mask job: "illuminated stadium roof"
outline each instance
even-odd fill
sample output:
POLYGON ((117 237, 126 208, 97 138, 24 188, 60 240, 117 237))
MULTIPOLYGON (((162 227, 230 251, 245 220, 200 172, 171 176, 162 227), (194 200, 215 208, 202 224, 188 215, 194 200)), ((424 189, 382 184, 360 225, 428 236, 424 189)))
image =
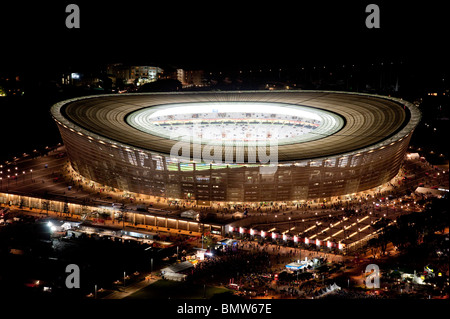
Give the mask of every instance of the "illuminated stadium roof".
MULTIPOLYGON (((233 136, 225 134, 225 141, 245 140, 249 132, 241 130, 251 125, 267 125, 279 129, 296 124, 300 131, 292 136, 272 135, 278 142, 278 162, 325 158, 341 154, 354 154, 382 147, 399 140, 413 131, 420 119, 420 112, 410 103, 396 99, 373 95, 339 92, 312 91, 245 91, 243 92, 199 92, 130 94, 91 96, 61 102, 52 107, 52 114, 58 123, 79 134, 114 147, 148 151, 165 155, 170 154, 171 149, 180 138, 170 139, 170 127, 180 126, 181 121, 187 121, 183 126, 191 128, 199 124, 225 126, 225 130, 237 125, 241 133, 231 132, 233 136), (227 117, 219 118, 219 112, 230 116, 230 123, 223 123, 227 117), (268 115, 263 122, 252 122, 260 116, 268 115), (305 131, 301 131, 301 122, 304 122, 305 131), (245 112, 252 115, 240 118, 245 112)), ((211 126, 202 128, 206 133, 211 126)), ((257 140, 257 137, 251 137, 247 140, 257 140)), ((211 135, 206 141, 215 137, 211 135)))
POLYGON ((189 141, 195 138, 198 143, 233 145, 242 142, 245 146, 248 142, 274 140, 280 145, 295 144, 322 138, 333 134, 343 127, 345 121, 336 114, 317 109, 296 105, 262 102, 258 103, 246 102, 218 102, 206 103, 188 103, 165 105, 145 108, 135 111, 126 118, 127 123, 140 131, 170 139, 189 141))

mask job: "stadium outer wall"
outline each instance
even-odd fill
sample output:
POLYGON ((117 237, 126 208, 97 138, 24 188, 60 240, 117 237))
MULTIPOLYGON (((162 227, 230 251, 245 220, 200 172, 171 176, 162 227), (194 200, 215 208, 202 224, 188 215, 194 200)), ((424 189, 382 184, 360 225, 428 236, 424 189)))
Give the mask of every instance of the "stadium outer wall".
MULTIPOLYGON (((414 129, 420 119, 420 113, 412 104, 398 99, 376 96, 394 101, 415 112, 400 132, 382 142, 362 149, 325 157, 280 162, 274 175, 260 175, 258 167, 237 166, 222 168, 196 169, 196 164, 191 164, 182 170, 180 164, 174 165, 168 161, 169 155, 116 143, 109 143, 107 138, 98 138, 97 134, 88 135, 84 129, 78 130, 61 115, 60 108, 66 104, 84 99, 97 98, 104 98, 104 95, 69 100, 58 103, 52 109, 52 113, 61 134, 71 164, 74 170, 86 178, 107 186, 126 191, 172 199, 197 200, 198 203, 221 202, 266 202, 277 201, 286 202, 328 198, 360 192, 377 187, 389 181, 397 175, 408 147, 414 129)), ((332 92, 335 94, 366 95, 357 93, 332 92)))

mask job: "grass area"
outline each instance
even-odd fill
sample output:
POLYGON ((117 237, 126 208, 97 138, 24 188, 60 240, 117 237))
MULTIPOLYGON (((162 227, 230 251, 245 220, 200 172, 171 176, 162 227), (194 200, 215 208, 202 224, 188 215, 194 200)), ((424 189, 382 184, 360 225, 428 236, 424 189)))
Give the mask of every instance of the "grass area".
POLYGON ((166 280, 159 280, 154 283, 130 295, 125 299, 197 299, 203 299, 206 293, 206 299, 211 299, 214 295, 229 292, 229 289, 209 286, 204 289, 203 285, 195 284, 184 282, 178 282, 166 280))

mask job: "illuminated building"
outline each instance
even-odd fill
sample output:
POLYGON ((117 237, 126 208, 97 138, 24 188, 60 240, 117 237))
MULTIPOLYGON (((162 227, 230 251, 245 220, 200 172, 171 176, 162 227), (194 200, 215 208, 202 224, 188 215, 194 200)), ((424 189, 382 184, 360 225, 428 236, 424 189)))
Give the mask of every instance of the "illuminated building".
MULTIPOLYGON (((53 106, 51 111, 61 133, 72 167, 84 177, 121 190, 169 198, 197 200, 200 204, 215 201, 237 202, 296 201, 331 197, 355 193, 376 187, 391 180, 398 172, 414 130, 420 120, 420 111, 409 102, 389 97, 355 93, 319 91, 246 91, 240 92, 154 93, 91 96, 63 101, 53 106), (172 138, 171 133, 181 125, 187 129, 198 128, 197 134, 207 136, 202 142, 214 143, 215 137, 212 128, 222 128, 223 163, 210 163, 197 159, 182 161, 170 155, 172 149, 183 137, 172 138), (261 174, 260 168, 264 166, 259 154, 252 161, 252 151, 255 140, 265 140, 249 131, 255 125, 276 129, 277 134, 269 136, 277 142, 276 171, 272 174, 261 174), (231 146, 231 157, 226 157, 226 147, 231 146), (237 144, 242 152, 239 157, 237 144)), ((203 151, 206 144, 197 144, 203 151)))
POLYGON ((159 75, 164 71, 160 67, 150 66, 127 66, 120 64, 112 64, 107 67, 107 72, 115 78, 123 80, 124 83, 128 84, 132 84, 136 82, 137 85, 140 85, 158 80, 159 75))

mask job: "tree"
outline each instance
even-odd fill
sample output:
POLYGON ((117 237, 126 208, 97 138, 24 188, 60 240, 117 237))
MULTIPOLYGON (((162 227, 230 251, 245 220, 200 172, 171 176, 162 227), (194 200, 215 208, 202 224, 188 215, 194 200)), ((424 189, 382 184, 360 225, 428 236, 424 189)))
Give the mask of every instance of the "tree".
POLYGON ((81 206, 81 210, 80 215, 81 213, 81 219, 84 221, 88 216, 88 211, 86 199, 83 199, 81 206))
POLYGON ((100 212, 99 215, 100 218, 105 219, 109 219, 110 215, 109 213, 105 212, 100 212))
POLYGON ((379 249, 381 245, 381 242, 379 238, 377 237, 373 237, 375 238, 371 238, 368 242, 368 244, 371 249, 372 254, 375 259, 376 254, 377 254, 379 249))
POLYGON ((163 79, 153 82, 144 84, 137 90, 140 92, 162 92, 177 91, 181 90, 182 86, 180 81, 172 79, 163 79))
POLYGON ((42 209, 46 210, 46 214, 48 215, 48 211, 49 211, 50 204, 48 200, 46 200, 42 202, 42 209))
POLYGON ((377 241, 375 242, 377 246, 381 248, 382 255, 384 255, 385 254, 388 242, 390 241, 389 238, 391 236, 391 232, 388 228, 388 223, 389 225, 390 220, 383 217, 378 221, 374 224, 372 226, 374 229, 379 231, 379 235, 377 241))
POLYGON ((118 219, 119 222, 122 221, 122 230, 123 230, 125 226, 124 223, 125 225, 126 213, 126 207, 125 203, 122 203, 121 207, 120 208, 121 214, 118 219))
POLYGON ((393 270, 389 275, 390 278, 395 280, 397 279, 401 279, 401 272, 397 270, 393 270))
POLYGON ((63 213, 65 214, 69 214, 69 209, 67 199, 65 199, 63 209, 63 213))
POLYGON ((215 245, 216 241, 216 239, 212 236, 205 235, 204 237, 203 235, 203 242, 205 247, 209 247, 215 245))
POLYGON ((301 281, 308 280, 313 278, 313 275, 311 273, 307 272, 302 272, 304 273, 299 273, 298 275, 298 279, 301 281))

